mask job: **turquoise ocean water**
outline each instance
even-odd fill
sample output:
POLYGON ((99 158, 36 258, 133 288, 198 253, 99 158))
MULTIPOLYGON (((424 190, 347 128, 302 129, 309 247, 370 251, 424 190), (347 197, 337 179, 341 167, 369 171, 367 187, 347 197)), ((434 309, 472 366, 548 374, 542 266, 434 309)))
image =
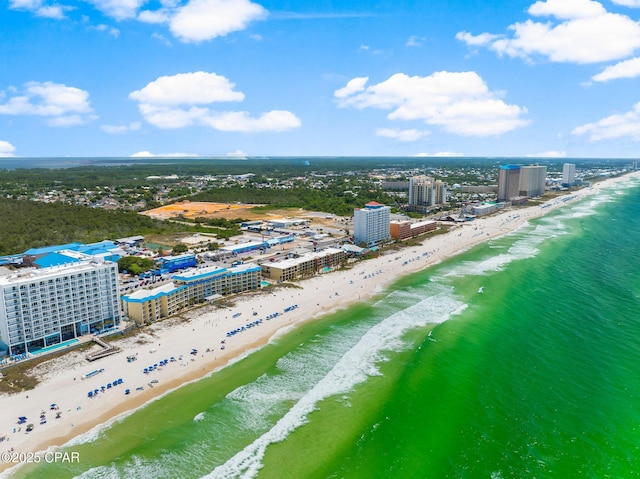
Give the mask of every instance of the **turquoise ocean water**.
POLYGON ((402 279, 370 304, 361 304, 300 328, 237 363, 205 379, 179 389, 98 432, 80 437, 65 449, 80 453, 81 462, 74 465, 49 465, 19 471, 14 477, 63 478, 336 478, 640 478, 640 182, 628 180, 599 194, 534 220, 511 235, 491 241, 429 269, 402 279))

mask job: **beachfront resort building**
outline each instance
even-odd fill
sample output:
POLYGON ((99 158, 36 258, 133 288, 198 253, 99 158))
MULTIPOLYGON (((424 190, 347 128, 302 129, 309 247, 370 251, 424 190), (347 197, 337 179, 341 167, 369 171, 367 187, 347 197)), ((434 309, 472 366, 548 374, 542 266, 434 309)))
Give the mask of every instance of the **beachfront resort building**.
POLYGON ((123 309, 126 315, 139 324, 147 324, 173 315, 188 306, 227 295, 258 289, 261 284, 261 267, 253 264, 244 264, 229 268, 214 267, 197 269, 172 276, 172 283, 166 284, 150 289, 142 289, 122 297, 123 309))
POLYGON ((413 223, 409 221, 390 221, 390 234, 393 239, 402 240, 417 236, 437 229, 437 222, 430 220, 427 220, 419 222, 413 223))
POLYGON ((354 210, 354 244, 364 243, 368 247, 377 245, 389 239, 390 237, 390 207, 372 201, 366 204, 364 208, 354 210))
POLYGON ((538 197, 543 195, 545 190, 547 166, 533 165, 528 166, 522 166, 520 169, 520 179, 519 196, 538 197))
POLYGON ((34 268, 16 270, 0 269, 0 349, 6 349, 10 356, 22 354, 44 352, 64 343, 73 341, 84 334, 104 332, 118 327, 121 320, 117 264, 109 261, 80 259, 76 261, 40 269, 34 268))
POLYGON ((509 164, 500 166, 498 174, 498 193, 497 198, 498 202, 505 201, 512 201, 512 199, 520 197, 536 197, 544 195, 546 180, 546 166, 532 165, 524 166, 509 164))
POLYGON ((411 211, 428 211, 429 208, 446 202, 446 195, 447 191, 446 184, 441 181, 428 176, 414 176, 409 179, 408 209, 411 211))
POLYGON ((291 281, 303 277, 311 276, 321 272, 327 272, 339 266, 346 260, 347 254, 344 249, 332 248, 328 248, 321 251, 308 253, 296 258, 291 258, 278 262, 262 264, 262 273, 264 277, 278 282, 285 281, 291 281))
POLYGON ((498 178, 498 190, 497 201, 508 201, 513 197, 519 196, 520 188, 520 165, 507 164, 499 167, 498 178))
POLYGON ((562 186, 572 186, 575 184, 576 166, 575 164, 567 163, 563 163, 562 182, 562 186))

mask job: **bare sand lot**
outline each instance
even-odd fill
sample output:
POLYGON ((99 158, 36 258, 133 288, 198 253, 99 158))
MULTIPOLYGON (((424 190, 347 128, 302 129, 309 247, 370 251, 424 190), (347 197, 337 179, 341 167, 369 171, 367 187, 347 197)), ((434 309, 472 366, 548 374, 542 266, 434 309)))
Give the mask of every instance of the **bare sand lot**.
POLYGON ((142 214, 159 219, 174 219, 180 216, 190 219, 198 217, 209 218, 223 218, 227 219, 240 218, 252 219, 258 215, 252 211, 255 206, 263 206, 232 203, 222 203, 182 201, 180 202, 171 204, 143 212, 142 214))

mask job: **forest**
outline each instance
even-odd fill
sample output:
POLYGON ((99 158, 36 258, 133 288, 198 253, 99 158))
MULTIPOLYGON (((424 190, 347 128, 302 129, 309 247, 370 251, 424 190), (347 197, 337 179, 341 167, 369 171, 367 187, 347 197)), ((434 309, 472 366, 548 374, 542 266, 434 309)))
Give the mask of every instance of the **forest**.
POLYGON ((79 206, 6 199, 0 199, 0 255, 21 253, 31 248, 74 242, 83 242, 88 243, 136 235, 192 231, 203 231, 197 228, 168 222, 161 222, 133 212, 108 210, 79 206))

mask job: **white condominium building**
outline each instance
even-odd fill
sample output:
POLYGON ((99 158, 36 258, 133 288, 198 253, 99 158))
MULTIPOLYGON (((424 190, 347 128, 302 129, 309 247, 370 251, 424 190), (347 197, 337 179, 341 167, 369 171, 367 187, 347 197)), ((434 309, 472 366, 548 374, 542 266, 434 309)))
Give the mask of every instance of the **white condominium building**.
POLYGON ((546 166, 532 165, 527 166, 522 166, 520 170, 520 185, 519 187, 521 196, 538 197, 543 195, 545 190, 546 176, 547 171, 546 166))
POLYGON ((386 240, 390 239, 390 207, 374 202, 365 204, 365 208, 354 210, 354 244, 364 243, 369 247, 376 245, 386 240))
POLYGON ((417 176, 409 178, 409 207, 418 209, 446 203, 446 184, 441 181, 428 176, 417 176))
POLYGON ((575 181, 576 169, 576 165, 569 163, 564 163, 563 166, 562 180, 562 184, 570 186, 574 185, 575 181))
POLYGON ((116 263, 99 261, 81 261, 76 263, 40 269, 29 269, 14 271, 3 269, 0 274, 0 347, 7 349, 10 355, 33 353, 88 333, 99 333, 119 326, 121 317, 116 263))

